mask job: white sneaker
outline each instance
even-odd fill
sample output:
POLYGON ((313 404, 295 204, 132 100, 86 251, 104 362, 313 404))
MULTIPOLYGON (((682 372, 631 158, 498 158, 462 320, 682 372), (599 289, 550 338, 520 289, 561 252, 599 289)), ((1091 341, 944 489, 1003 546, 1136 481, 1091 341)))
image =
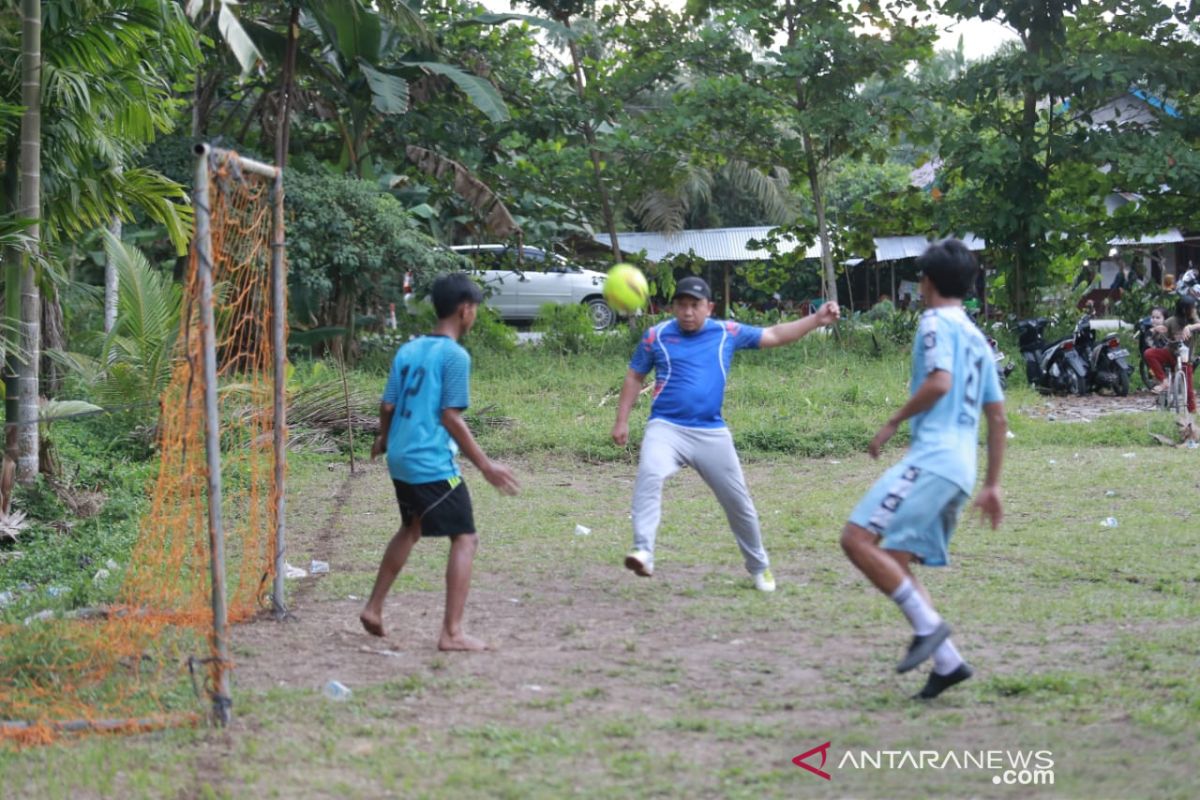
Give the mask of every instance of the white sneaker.
POLYGON ((774 592, 776 589, 776 583, 771 571, 769 568, 753 576, 756 589, 763 592, 774 592))
POLYGON ((640 576, 649 577, 653 576, 653 559, 652 555, 649 551, 641 550, 635 550, 625 557, 624 566, 640 576))

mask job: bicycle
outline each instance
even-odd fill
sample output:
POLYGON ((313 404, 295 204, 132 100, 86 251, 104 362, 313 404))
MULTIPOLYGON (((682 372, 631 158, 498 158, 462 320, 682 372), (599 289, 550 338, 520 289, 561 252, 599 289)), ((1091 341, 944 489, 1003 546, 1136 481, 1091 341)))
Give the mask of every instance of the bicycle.
POLYGON ((1172 341, 1168 346, 1175 358, 1175 364, 1169 368, 1168 379, 1168 388, 1158 396, 1158 403, 1163 409, 1172 411, 1177 414, 1183 413, 1187 408, 1187 386, 1188 378, 1185 366, 1189 366, 1190 349, 1187 343, 1179 341, 1172 341))

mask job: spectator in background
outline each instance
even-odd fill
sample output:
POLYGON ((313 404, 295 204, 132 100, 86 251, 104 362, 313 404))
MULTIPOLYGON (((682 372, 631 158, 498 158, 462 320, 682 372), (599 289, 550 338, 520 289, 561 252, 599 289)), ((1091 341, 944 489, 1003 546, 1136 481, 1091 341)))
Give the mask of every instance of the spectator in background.
POLYGON ((1118 269, 1110 286, 1110 290, 1124 290, 1129 288, 1134 284, 1136 276, 1132 272, 1129 266, 1122 260, 1117 260, 1118 269))
POLYGON ((873 320, 884 319, 893 315, 896 310, 889 294, 883 292, 879 297, 877 303, 873 306, 864 314, 864 319, 873 320))
MULTIPOLYGON (((1182 296, 1176 301, 1175 314, 1165 321, 1165 326, 1167 339, 1172 342, 1189 342, 1196 331, 1200 330, 1200 317, 1197 313, 1197 301, 1192 296, 1182 296)), ((1144 355, 1156 378, 1161 381, 1154 391, 1164 391, 1165 373, 1161 367, 1174 365, 1175 354, 1166 348, 1157 350, 1149 349, 1144 355)), ((1183 363, 1183 369, 1186 380, 1188 412, 1194 414, 1196 409, 1193 382, 1192 368, 1190 363, 1183 363)))
POLYGON ((1147 347, 1142 351, 1143 358, 1158 382, 1152 389, 1153 394, 1162 394, 1168 387, 1168 383, 1163 365, 1173 364, 1173 357, 1168 347, 1168 329, 1166 325, 1166 308, 1159 306, 1154 306, 1151 310, 1147 332, 1146 341, 1147 347))
POLYGON ((1071 287, 1071 292, 1081 285, 1088 287, 1096 278, 1096 271, 1089 261, 1085 259, 1071 287))

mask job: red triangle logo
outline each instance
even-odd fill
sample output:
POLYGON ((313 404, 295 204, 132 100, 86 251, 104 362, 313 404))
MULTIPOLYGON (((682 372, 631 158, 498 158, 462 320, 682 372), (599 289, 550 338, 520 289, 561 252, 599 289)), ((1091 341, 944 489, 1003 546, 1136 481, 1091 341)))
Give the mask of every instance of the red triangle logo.
POLYGON ((792 763, 826 780, 831 780, 831 775, 819 768, 804 762, 806 759, 819 752, 821 758, 820 763, 820 767, 824 767, 827 759, 827 752, 832 743, 827 741, 827 742, 797 756, 792 759, 792 763))

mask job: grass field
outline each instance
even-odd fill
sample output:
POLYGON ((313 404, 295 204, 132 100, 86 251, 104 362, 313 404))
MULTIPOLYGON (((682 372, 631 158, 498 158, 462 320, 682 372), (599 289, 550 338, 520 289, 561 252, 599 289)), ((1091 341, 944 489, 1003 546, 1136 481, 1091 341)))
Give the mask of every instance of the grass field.
POLYGON ((1078 424, 1047 422, 1016 411, 1043 401, 1016 390, 1005 488, 1008 520, 996 533, 965 517, 952 546, 952 568, 922 573, 977 677, 930 704, 910 701, 925 675, 893 673, 909 634, 901 614, 848 565, 836 543, 846 513, 883 467, 855 451, 903 394, 904 370, 868 359, 815 357, 798 351, 772 362, 765 353, 742 361, 733 376, 729 409, 780 586, 773 596, 754 592, 719 508, 695 475, 686 470, 669 484, 655 578, 640 579, 623 569, 634 456, 606 442, 623 361, 615 356, 582 371, 546 360, 477 366, 475 419, 483 441, 516 466, 525 489, 519 498, 502 498, 469 470, 482 541, 466 622, 497 649, 485 654, 440 654, 433 648, 442 608, 443 542, 421 542, 387 604, 388 639, 366 637, 356 622, 381 550, 397 523, 390 485, 379 463, 351 476, 343 462, 309 456, 292 460, 289 490, 290 562, 330 561, 331 574, 291 582, 295 622, 255 622, 234 629, 234 723, 228 730, 172 730, 132 737, 90 737, 22 751, 0 750, 0 795, 16 797, 592 798, 935 797, 1191 798, 1200 775, 1200 541, 1193 522, 1195 451, 1149 446, 1147 433, 1174 427, 1165 414, 1126 414, 1078 424), (856 769, 842 763, 848 753, 890 751, 1050 752, 1053 786, 997 785, 998 769, 856 769), (829 782, 792 764, 791 758, 827 742, 829 782), (328 701, 319 688, 333 678, 354 690, 347 702, 328 701))
POLYGON ((1015 446, 1009 472, 1009 523, 995 534, 965 520, 956 538, 953 569, 927 572, 929 585, 979 676, 931 705, 907 700, 923 679, 890 671, 908 635, 898 611, 852 572, 835 545, 841 518, 878 469, 864 458, 754 461, 748 468, 781 585, 773 597, 754 593, 717 507, 691 473, 670 484, 656 578, 639 580, 619 567, 628 536, 625 509, 633 468, 622 464, 587 466, 557 457, 520 462, 524 497, 506 500, 474 480, 484 540, 467 621, 498 649, 483 655, 445 655, 432 649, 440 612, 444 545, 423 542, 388 605, 389 640, 371 640, 357 630, 358 599, 368 592, 379 548, 394 526, 389 487, 379 466, 351 479, 341 467, 293 475, 300 553, 332 561, 330 576, 300 582, 294 624, 256 623, 236 630, 235 723, 228 731, 184 730, 130 738, 93 738, 0 756, 5 795, 35 797, 1002 797, 1191 797, 1199 755, 1200 551, 1189 511, 1144 494, 1147 468, 1187 470, 1192 453, 1101 449, 1079 454, 1060 446, 1015 446), (832 760, 851 750, 1049 750, 1053 755, 1054 787, 996 787, 990 770, 837 770, 829 783, 792 765, 789 759, 827 741, 832 760), (317 689, 333 677, 354 689, 347 703, 328 702, 317 689), (1121 522, 1114 530, 1099 525, 1109 514, 1121 522), (574 534, 576 523, 592 528, 590 537, 574 534))

